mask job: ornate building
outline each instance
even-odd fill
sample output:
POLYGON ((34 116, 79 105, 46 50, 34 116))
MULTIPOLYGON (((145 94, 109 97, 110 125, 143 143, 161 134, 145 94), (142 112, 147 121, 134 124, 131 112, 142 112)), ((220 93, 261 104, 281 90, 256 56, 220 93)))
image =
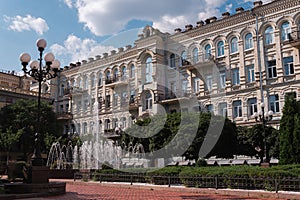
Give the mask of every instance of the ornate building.
POLYGON ((177 28, 173 34, 164 33, 147 25, 133 45, 106 53, 65 67, 57 81, 57 111, 61 114, 60 119, 65 120, 65 132, 82 134, 93 133, 97 127, 101 133, 107 134, 129 126, 138 118, 156 114, 178 112, 191 112, 199 110, 225 116, 241 125, 250 125, 256 122, 252 115, 260 110, 261 103, 265 104, 265 111, 272 110, 274 114, 272 124, 278 127, 284 102, 285 95, 291 95, 300 100, 300 61, 299 57, 300 41, 300 0, 274 0, 268 4, 264 4, 260 1, 254 2, 252 10, 237 8, 235 14, 223 13, 221 20, 214 17, 198 22, 196 26, 186 25, 184 30, 177 28))

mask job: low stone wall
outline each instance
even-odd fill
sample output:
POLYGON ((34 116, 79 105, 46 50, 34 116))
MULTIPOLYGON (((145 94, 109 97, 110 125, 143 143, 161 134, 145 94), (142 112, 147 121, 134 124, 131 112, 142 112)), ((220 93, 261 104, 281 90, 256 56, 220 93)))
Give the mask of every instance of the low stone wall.
POLYGON ((49 178, 52 179, 73 179, 74 177, 74 173, 79 172, 79 170, 77 169, 51 169, 49 173, 49 178))

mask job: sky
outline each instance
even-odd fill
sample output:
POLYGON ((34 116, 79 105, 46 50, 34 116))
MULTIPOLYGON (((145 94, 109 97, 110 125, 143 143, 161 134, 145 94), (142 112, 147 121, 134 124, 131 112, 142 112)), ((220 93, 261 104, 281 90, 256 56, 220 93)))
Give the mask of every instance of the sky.
MULTIPOLYGON (((186 24, 191 24, 196 25, 197 21, 206 19, 213 16, 220 18, 222 12, 226 12, 235 13, 235 8, 242 7, 246 10, 253 8, 253 0, 145 0, 34 0, 0 0, 0 70, 21 71, 21 66, 19 58, 21 53, 26 52, 31 55, 32 60, 36 60, 39 54, 36 45, 36 41, 40 38, 44 38, 47 42, 47 46, 44 52, 52 52, 61 63, 61 67, 95 56, 131 44, 132 46, 137 37, 138 33, 148 24, 164 32, 174 33, 175 28, 184 28, 186 24)), ((271 0, 263 0, 264 4, 271 0)))

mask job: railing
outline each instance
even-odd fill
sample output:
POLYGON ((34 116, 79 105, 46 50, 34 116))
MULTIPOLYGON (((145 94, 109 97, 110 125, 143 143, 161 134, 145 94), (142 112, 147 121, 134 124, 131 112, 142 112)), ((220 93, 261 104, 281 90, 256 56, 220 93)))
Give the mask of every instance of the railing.
MULTIPOLYGON (((94 181, 105 182, 124 182, 131 183, 132 186, 135 183, 146 183, 160 185, 168 185, 169 187, 177 185, 183 185, 187 187, 208 188, 222 189, 225 188, 239 189, 256 190, 263 190, 274 191, 278 192, 279 190, 286 191, 300 191, 300 177, 286 177, 282 178, 266 177, 243 177, 237 176, 233 177, 221 176, 190 176, 168 175, 148 175, 144 173, 110 173, 112 174, 94 172, 89 174, 89 179, 93 179, 94 181)), ((76 176, 74 174, 74 181, 80 177, 77 173, 76 176)))
POLYGON ((296 31, 294 31, 290 33, 288 33, 288 38, 290 42, 295 41, 299 41, 300 39, 300 30, 296 31))

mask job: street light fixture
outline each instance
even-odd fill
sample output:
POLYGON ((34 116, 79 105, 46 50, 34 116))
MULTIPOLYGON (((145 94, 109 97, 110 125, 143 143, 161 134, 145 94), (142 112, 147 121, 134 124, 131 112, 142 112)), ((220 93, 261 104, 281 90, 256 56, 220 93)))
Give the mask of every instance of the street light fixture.
POLYGON ((31 161, 32 166, 41 166, 43 165, 43 161, 41 156, 40 145, 40 123, 41 125, 40 118, 41 96, 41 83, 56 77, 59 71, 60 67, 60 63, 57 59, 56 61, 54 55, 51 53, 46 53, 44 57, 45 65, 44 67, 43 64, 43 52, 47 44, 46 40, 40 38, 37 42, 38 52, 39 50, 39 56, 38 61, 36 60, 30 62, 31 58, 29 54, 27 53, 22 53, 20 56, 20 60, 23 67, 22 69, 25 74, 27 74, 37 80, 39 84, 38 87, 38 105, 37 128, 34 143, 34 151, 32 156, 31 161), (28 71, 27 67, 28 63, 30 67, 28 71))
POLYGON ((257 113, 256 111, 253 115, 254 119, 255 117, 256 122, 262 122, 263 127, 263 131, 264 147, 264 153, 265 159, 264 157, 261 161, 261 163, 269 163, 270 161, 269 155, 267 150, 267 146, 266 135, 265 127, 268 121, 271 121, 273 117, 273 111, 271 110, 267 112, 265 112, 265 107, 264 103, 261 103, 261 110, 257 113))

